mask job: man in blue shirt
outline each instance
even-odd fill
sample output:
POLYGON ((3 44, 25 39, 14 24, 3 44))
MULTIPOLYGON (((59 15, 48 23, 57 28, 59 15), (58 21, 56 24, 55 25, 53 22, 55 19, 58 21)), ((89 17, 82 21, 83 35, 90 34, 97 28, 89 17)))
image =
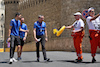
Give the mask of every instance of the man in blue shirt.
MULTIPOLYGON (((17 49, 18 56, 17 60, 21 60, 22 46, 23 48, 24 42, 25 41, 27 36, 27 32, 19 31, 20 40, 21 46, 20 51, 19 53, 17 49)), ((22 17, 20 21, 21 21, 21 29, 26 30, 27 30, 27 26, 24 22, 24 18, 22 17)), ((19 48, 18 47, 18 49, 19 49, 19 48)))
POLYGON ((39 42, 41 42, 42 48, 44 59, 46 61, 48 61, 51 60, 46 57, 45 42, 46 41, 48 41, 47 37, 47 33, 46 24, 44 21, 44 16, 43 15, 39 15, 38 18, 38 22, 37 20, 34 24, 33 34, 34 32, 34 37, 36 41, 36 45, 37 51, 36 49, 37 55, 37 60, 39 63, 39 56, 40 58, 39 51, 39 42))
MULTIPOLYGON (((18 61, 16 59, 15 61, 14 54, 16 44, 20 49, 20 43, 19 34, 19 30, 24 32, 28 32, 28 30, 25 30, 21 29, 20 25, 21 26, 20 20, 19 19, 21 18, 21 14, 20 13, 16 13, 15 18, 16 19, 12 19, 10 23, 9 31, 8 36, 8 41, 7 39, 8 43, 10 40, 10 59, 9 64, 12 64, 13 61, 16 62, 18 61)), ((20 50, 21 49, 17 50, 20 51, 20 50)))

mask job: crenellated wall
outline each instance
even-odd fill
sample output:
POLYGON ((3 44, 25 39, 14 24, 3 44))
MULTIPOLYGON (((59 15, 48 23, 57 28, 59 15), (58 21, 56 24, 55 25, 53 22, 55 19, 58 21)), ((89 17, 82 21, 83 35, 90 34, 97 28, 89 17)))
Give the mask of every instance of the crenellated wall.
POLYGON ((19 8, 20 10, 30 8, 28 7, 33 7, 38 4, 41 3, 48 1, 46 0, 21 0, 19 3, 19 8))
MULTIPOLYGON (((16 12, 21 12, 23 16, 25 19, 25 23, 27 24, 28 28, 31 31, 28 34, 27 40, 25 45, 23 51, 31 51, 35 50, 35 42, 33 36, 33 26, 34 22, 38 20, 38 15, 41 14, 45 16, 45 20, 44 20, 46 23, 47 24, 48 36, 49 41, 46 44, 46 49, 49 50, 56 50, 71 51, 75 51, 73 44, 73 40, 71 36, 71 30, 67 30, 66 28, 60 37, 56 37, 52 32, 53 28, 61 29, 60 28, 62 27, 60 26, 67 25, 71 25, 75 20, 73 14, 78 11, 82 12, 84 9, 88 9, 90 7, 94 7, 96 11, 96 13, 99 13, 100 9, 99 10, 100 5, 100 1, 98 0, 5 0, 6 10, 6 18, 5 23, 6 31, 5 38, 7 38, 8 30, 8 26, 12 17, 13 19, 16 12)), ((88 35, 88 30, 86 24, 85 26, 86 33, 83 39, 82 45, 83 43, 83 51, 86 52, 90 52, 90 45, 88 35)), ((84 20, 83 18, 85 25, 86 23, 85 18, 84 20)), ((97 52, 99 52, 100 51, 99 48, 97 52)), ((6 45, 5 46, 6 48, 6 45)))

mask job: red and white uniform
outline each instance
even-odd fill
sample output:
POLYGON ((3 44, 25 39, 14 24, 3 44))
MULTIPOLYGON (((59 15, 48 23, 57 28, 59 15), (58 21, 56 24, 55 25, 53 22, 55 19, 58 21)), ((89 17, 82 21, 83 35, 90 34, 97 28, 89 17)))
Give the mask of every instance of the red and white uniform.
POLYGON ((92 17, 90 15, 89 18, 88 16, 86 20, 89 28, 90 37, 91 49, 91 53, 94 58, 97 48, 97 46, 100 46, 99 44, 100 42, 100 16, 95 19, 96 20, 90 21, 92 17))
MULTIPOLYGON (((83 59, 82 52, 82 43, 81 45, 84 34, 84 31, 83 30, 78 32, 77 32, 72 35, 73 36, 74 46, 76 50, 77 55, 79 60, 82 59, 83 59)), ((82 26, 84 29, 84 23, 82 19, 78 19, 80 20, 76 20, 73 24, 74 29, 75 31, 81 29, 82 26)))

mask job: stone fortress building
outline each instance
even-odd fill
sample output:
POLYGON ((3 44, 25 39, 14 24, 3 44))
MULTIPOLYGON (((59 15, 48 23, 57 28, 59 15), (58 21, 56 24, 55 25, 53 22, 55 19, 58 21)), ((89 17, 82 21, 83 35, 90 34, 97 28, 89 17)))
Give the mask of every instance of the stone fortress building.
MULTIPOLYGON (((47 25, 48 35, 48 40, 49 40, 46 44, 46 49, 48 50, 52 50, 69 51, 75 51, 73 44, 73 40, 71 36, 71 30, 65 29, 63 33, 62 32, 61 36, 57 37, 52 33, 54 27, 55 28, 59 29, 64 25, 71 25, 75 20, 73 14, 78 11, 82 12, 84 10, 89 8, 90 7, 94 7, 96 11, 96 14, 100 12, 100 0, 4 0, 5 8, 5 40, 7 39, 8 33, 8 29, 11 19, 15 17, 15 13, 18 12, 20 12, 22 14, 25 19, 25 23, 27 24, 28 28, 31 31, 28 34, 27 40, 25 45, 23 51, 31 51, 35 50, 35 41, 33 37, 33 26, 34 22, 38 20, 38 15, 40 15, 40 14, 45 16, 45 21, 47 25)), ((82 44, 83 52, 90 52, 90 44, 88 36, 88 29, 86 25, 85 24, 85 36, 84 36, 82 44)), ((86 21, 87 20, 83 19, 85 23, 86 24, 86 21)), ((5 43, 5 48, 7 47, 5 43)), ((98 48, 98 52, 100 51, 98 48)))

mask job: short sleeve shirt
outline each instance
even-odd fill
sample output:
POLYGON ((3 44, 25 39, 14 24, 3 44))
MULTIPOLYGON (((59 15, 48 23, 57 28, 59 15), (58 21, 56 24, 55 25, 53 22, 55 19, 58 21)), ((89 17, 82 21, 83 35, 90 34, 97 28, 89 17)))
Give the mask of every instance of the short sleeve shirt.
POLYGON ((84 23, 82 19, 78 19, 80 20, 76 20, 73 24, 74 30, 78 30, 81 29, 82 26, 84 29, 84 23))
POLYGON ((92 17, 90 15, 89 18, 88 16, 86 20, 89 28, 89 29, 94 30, 100 30, 100 16, 95 19, 96 20, 90 21, 92 17))
POLYGON ((11 33, 10 35, 17 36, 19 36, 19 29, 21 24, 19 19, 17 22, 15 19, 12 19, 10 23, 10 26, 12 26, 11 33))
POLYGON ((45 33, 46 24, 43 20, 41 24, 38 20, 37 22, 34 23, 34 28, 36 28, 36 35, 41 36, 45 34, 45 33))
MULTIPOLYGON (((24 38, 25 34, 25 32, 21 31, 19 31, 19 34, 20 38, 24 38)), ((27 26, 24 22, 23 24, 22 22, 21 29, 26 30, 27 30, 27 26)))

